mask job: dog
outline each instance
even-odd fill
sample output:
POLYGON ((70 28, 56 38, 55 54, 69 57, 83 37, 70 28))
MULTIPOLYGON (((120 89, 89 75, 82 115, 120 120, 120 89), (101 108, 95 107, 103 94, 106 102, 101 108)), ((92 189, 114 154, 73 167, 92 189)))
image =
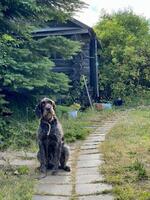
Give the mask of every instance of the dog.
POLYGON ((38 118, 40 118, 40 123, 38 131, 38 140, 39 150, 37 156, 38 159, 40 163, 40 170, 42 173, 46 173, 47 169, 51 169, 53 175, 57 173, 59 168, 69 172, 71 170, 69 166, 67 166, 67 162, 69 158, 70 152, 69 153, 69 148, 64 142, 64 136, 63 132, 62 127, 56 116, 55 111, 56 106, 54 101, 48 98, 43 98, 40 102, 36 107, 35 112, 38 118))

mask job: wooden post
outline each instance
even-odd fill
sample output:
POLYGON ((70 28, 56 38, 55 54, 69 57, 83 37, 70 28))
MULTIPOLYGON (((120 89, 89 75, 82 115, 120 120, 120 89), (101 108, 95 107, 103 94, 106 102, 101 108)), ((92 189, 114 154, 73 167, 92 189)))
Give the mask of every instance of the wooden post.
POLYGON ((86 90, 89 101, 92 111, 93 109, 93 107, 91 99, 88 88, 85 77, 83 74, 83 79, 86 90))

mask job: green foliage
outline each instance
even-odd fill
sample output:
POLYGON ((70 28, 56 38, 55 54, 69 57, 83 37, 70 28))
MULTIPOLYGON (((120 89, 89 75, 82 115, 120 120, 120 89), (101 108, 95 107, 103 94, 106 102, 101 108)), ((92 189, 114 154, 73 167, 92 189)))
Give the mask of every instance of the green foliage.
POLYGON ((86 121, 81 122, 81 119, 72 119, 68 118, 63 124, 63 125, 65 132, 65 140, 68 142, 73 142, 77 140, 81 140, 85 139, 86 136, 90 133, 90 129, 85 127, 91 124, 86 121))
POLYGON ((95 27, 98 37, 101 39, 103 47, 102 57, 100 63, 100 86, 101 92, 104 96, 109 97, 116 97, 120 96, 122 97, 131 96, 136 94, 140 91, 147 90, 150 88, 150 69, 149 71, 150 63, 149 59, 150 55, 150 41, 149 22, 143 17, 139 16, 135 14, 130 10, 126 10, 124 11, 119 11, 118 13, 108 14, 103 14, 100 20, 95 27))
MULTIPOLYGON (((0 2, 0 52, 1 50, 0 59, 0 86, 2 95, 0 97, 0 109, 1 113, 10 106, 5 104, 4 95, 6 95, 6 99, 10 100, 10 105, 13 97, 18 95, 20 97, 30 98, 32 103, 39 98, 40 95, 54 96, 59 96, 59 98, 69 90, 69 77, 62 73, 55 73, 50 70, 54 67, 54 63, 49 59, 54 53, 61 55, 64 59, 68 59, 80 51, 80 44, 60 36, 56 37, 47 37, 37 40, 32 37, 32 31, 46 26, 52 20, 57 20, 64 21, 76 11, 80 9, 84 4, 81 0, 74 1, 72 0, 60 0, 56 1, 50 0, 45 1, 35 0, 4 0, 0 2)), ((19 129, 15 130, 11 122, 9 125, 9 121, 0 114, 0 141, 2 140, 3 145, 7 143, 9 147, 9 139, 18 138, 19 145, 24 145, 20 142, 25 142, 24 146, 30 145, 27 136, 32 136, 31 132, 21 125, 15 125, 19 129)))
POLYGON ((148 179, 147 173, 143 163, 141 161, 137 160, 130 166, 126 168, 130 169, 129 170, 134 172, 135 170, 137 173, 137 179, 139 180, 143 180, 148 179))
POLYGON ((73 110, 79 110, 81 107, 81 105, 77 103, 74 103, 69 107, 73 110))
POLYGON ((25 175, 20 175, 22 176, 16 175, 12 175, 7 172, 0 171, 0 200, 20 200, 20 197, 23 200, 31 200, 33 197, 33 193, 34 191, 33 186, 33 182, 34 182, 32 177, 28 177, 25 175))
MULTIPOLYGON (((6 106, 8 102, 4 100, 4 98, 5 96, 1 94, 0 95, 0 149, 5 147, 6 145, 7 138, 9 138, 11 134, 11 132, 9 128, 10 128, 9 123, 9 119, 8 121, 7 117, 5 117, 3 116, 5 112, 6 113, 9 112, 9 108, 8 110, 6 106)), ((9 146, 9 141, 8 144, 9 146)))
POLYGON ((22 166, 18 167, 16 171, 18 175, 25 175, 29 174, 29 168, 26 166, 22 166))

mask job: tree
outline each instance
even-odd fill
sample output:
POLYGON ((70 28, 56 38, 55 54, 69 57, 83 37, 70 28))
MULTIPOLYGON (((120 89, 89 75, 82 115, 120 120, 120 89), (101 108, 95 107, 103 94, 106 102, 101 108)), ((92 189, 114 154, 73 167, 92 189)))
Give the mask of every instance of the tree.
POLYGON ((15 95, 22 96, 21 100, 29 98, 32 100, 40 95, 52 94, 52 96, 64 94, 69 90, 69 79, 65 74, 61 73, 60 74, 52 72, 51 69, 55 64, 49 59, 52 53, 58 53, 65 58, 70 58, 78 52, 80 51, 80 45, 78 42, 72 41, 63 37, 48 37, 36 40, 32 36, 32 31, 41 27, 47 26, 48 23, 52 20, 59 20, 64 21, 70 17, 73 13, 81 8, 85 4, 79 0, 38 0, 4 0, 0 2, 0 52, 1 50, 0 59, 0 89, 1 87, 0 96, 0 143, 6 139, 8 142, 9 135, 8 120, 3 115, 9 104, 4 99, 6 95, 8 101, 15 95))
POLYGON ((95 30, 98 36, 102 40, 103 50, 102 55, 100 63, 100 87, 102 95, 106 97, 116 97, 120 96, 122 97, 134 95, 142 90, 147 90, 150 86, 150 69, 149 71, 150 63, 150 40, 149 25, 148 20, 141 16, 134 14, 132 10, 126 10, 124 11, 120 11, 116 13, 110 14, 103 14, 95 27, 95 30))
MULTIPOLYGON (((56 78, 54 80, 54 73, 50 72, 50 68, 55 65, 49 58, 53 52, 60 53, 65 58, 71 57, 76 53, 80 51, 80 45, 78 42, 72 41, 62 37, 48 37, 43 39, 35 40, 32 37, 32 32, 35 28, 40 27, 46 25, 49 21, 54 19, 63 20, 67 19, 74 12, 79 9, 83 6, 83 2, 79 0, 75 1, 71 0, 59 0, 55 1, 51 0, 9 0, 3 0, 0 4, 0 48, 1 52, 0 59, 0 85, 3 91, 6 93, 10 91, 14 91, 20 93, 30 91, 30 94, 38 90, 41 92, 46 88, 52 91, 56 90, 56 89, 59 84, 59 80, 63 79, 64 81, 64 92, 68 89, 69 80, 67 76, 63 74, 55 74, 56 78)), ((61 81, 62 86, 63 86, 63 82, 61 81)))

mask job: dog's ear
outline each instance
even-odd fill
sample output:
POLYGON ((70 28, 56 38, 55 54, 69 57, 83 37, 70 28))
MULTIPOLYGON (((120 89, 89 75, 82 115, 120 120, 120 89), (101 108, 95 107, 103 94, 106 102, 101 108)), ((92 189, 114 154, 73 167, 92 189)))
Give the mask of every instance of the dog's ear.
POLYGON ((36 107, 35 109, 35 113, 38 118, 41 118, 42 114, 42 112, 41 101, 36 107))
POLYGON ((50 100, 54 110, 56 109, 56 105, 54 101, 52 100, 50 100))

